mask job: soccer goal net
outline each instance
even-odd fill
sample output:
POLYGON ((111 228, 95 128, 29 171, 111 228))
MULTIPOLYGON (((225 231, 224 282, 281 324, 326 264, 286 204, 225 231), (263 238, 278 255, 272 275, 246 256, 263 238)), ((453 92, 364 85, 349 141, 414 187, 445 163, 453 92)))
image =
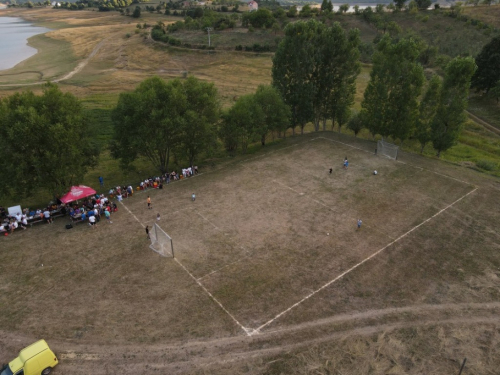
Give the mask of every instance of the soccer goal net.
POLYGON ((379 140, 377 144, 377 155, 380 155, 397 160, 398 154, 399 147, 391 143, 387 142, 383 140, 379 140))
POLYGON ((149 233, 151 241, 150 248, 154 251, 165 257, 172 257, 174 256, 172 239, 156 222, 149 233))

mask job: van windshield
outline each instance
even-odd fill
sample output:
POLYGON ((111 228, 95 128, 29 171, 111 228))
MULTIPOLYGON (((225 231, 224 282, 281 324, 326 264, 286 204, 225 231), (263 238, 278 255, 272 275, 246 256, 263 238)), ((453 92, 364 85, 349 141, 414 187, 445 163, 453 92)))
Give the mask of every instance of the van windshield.
POLYGON ((13 375, 12 371, 11 371, 9 366, 8 365, 4 367, 1 372, 0 375, 13 375))

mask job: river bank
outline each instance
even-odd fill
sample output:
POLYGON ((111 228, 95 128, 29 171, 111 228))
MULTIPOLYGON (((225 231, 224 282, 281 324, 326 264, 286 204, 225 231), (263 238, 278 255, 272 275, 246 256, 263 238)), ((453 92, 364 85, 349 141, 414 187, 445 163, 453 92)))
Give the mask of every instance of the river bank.
POLYGON ((30 45, 29 40, 34 36, 44 34, 50 31, 50 29, 42 27, 35 26, 31 23, 17 17, 0 17, 0 35, 3 35, 0 39, 0 71, 6 70, 11 68, 34 55, 39 51, 36 47, 30 45))

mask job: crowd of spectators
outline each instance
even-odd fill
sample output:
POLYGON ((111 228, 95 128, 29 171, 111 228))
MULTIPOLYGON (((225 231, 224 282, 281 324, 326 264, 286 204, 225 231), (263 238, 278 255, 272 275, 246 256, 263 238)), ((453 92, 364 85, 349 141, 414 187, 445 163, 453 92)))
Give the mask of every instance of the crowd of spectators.
MULTIPOLYGON (((109 198, 104 195, 97 194, 79 201, 66 204, 60 203, 59 204, 53 203, 42 209, 32 210, 26 208, 14 215, 8 215, 4 208, 0 206, 0 234, 6 235, 11 234, 17 229, 21 229, 25 230, 30 225, 41 222, 52 224, 55 217, 65 216, 69 214, 72 224, 80 222, 86 222, 93 227, 104 216, 111 224, 110 215, 118 210, 117 204, 110 200, 115 198, 120 201, 134 194, 134 189, 131 184, 124 186, 118 186, 109 190, 108 194, 109 198)), ((164 184, 168 184, 172 181, 182 180, 192 176, 198 174, 198 166, 183 168, 180 175, 174 171, 159 176, 147 178, 139 183, 135 190, 159 189, 163 189, 164 184)), ((103 186, 102 176, 99 180, 103 186)))
POLYGON ((26 208, 12 215, 8 215, 4 208, 0 206, 0 234, 2 233, 5 235, 12 234, 17 229, 26 229, 30 225, 40 222, 45 222, 49 224, 53 223, 53 216, 64 216, 67 212, 67 207, 63 204, 52 204, 42 209, 32 210, 26 208))

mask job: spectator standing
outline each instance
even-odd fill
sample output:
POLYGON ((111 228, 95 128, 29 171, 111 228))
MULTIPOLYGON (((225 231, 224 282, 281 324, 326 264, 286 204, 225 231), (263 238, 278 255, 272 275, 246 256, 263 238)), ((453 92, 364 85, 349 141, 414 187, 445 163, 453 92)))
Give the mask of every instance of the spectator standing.
POLYGON ((90 216, 89 217, 89 225, 93 228, 91 229, 95 229, 96 223, 96 216, 94 215, 90 216))
POLYGON ((53 220, 52 220, 50 212, 48 208, 47 207, 43 213, 44 220, 49 224, 53 222, 53 220))
POLYGON ((104 181, 102 176, 99 176, 99 182, 101 187, 105 186, 104 185, 104 181))
POLYGON ((104 212, 107 222, 111 224, 113 222, 110 219, 110 214, 109 210, 105 210, 104 212))

